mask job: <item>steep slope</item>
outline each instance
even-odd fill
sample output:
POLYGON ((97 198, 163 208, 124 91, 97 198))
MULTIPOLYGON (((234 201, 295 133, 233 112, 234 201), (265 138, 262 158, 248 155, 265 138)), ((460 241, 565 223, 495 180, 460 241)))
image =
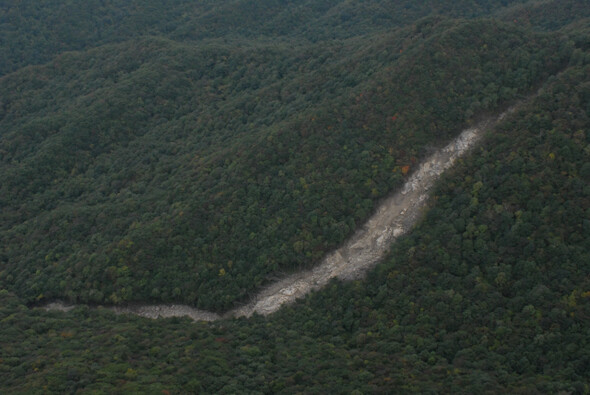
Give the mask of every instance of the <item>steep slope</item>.
MULTIPOLYGON (((255 314, 268 315, 316 290, 324 287, 333 279, 347 280, 359 279, 385 257, 392 243, 399 237, 409 232, 421 217, 428 201, 428 193, 440 175, 477 144, 486 133, 515 109, 516 105, 500 115, 486 120, 462 132, 446 146, 434 153, 424 161, 420 163, 418 168, 400 189, 379 203, 375 211, 342 246, 328 253, 321 263, 308 270, 296 272, 264 287, 246 304, 226 312, 222 317, 249 317, 255 314)), ((213 321, 222 319, 221 315, 191 307, 186 305, 134 303, 130 305, 107 307, 118 313, 131 314, 154 319, 169 317, 179 317, 188 316, 196 321, 213 321)), ((46 310, 69 311, 77 306, 57 301, 40 305, 46 310)))
POLYGON ((5 393, 517 393, 590 393, 590 255, 590 34, 587 0, 495 1, 253 1, 145 2, 111 0, 70 2, 24 0, 7 2, 0 10, 0 370, 0 392, 5 393), (488 135, 482 147, 464 160, 436 186, 429 210, 415 231, 393 244, 390 256, 362 281, 335 282, 272 315, 197 324, 188 319, 145 320, 82 305, 65 314, 36 308, 34 301, 62 297, 72 301, 125 304, 129 300, 162 302, 176 300, 224 311, 278 276, 310 266, 347 236, 387 193, 404 182, 421 160, 453 138, 458 131, 536 91, 540 94, 488 135), (454 12, 467 19, 450 19, 436 14, 454 12), (497 19, 469 19, 492 11, 497 19))
POLYGON ((369 46, 364 39, 302 47, 252 45, 237 49, 232 45, 186 45, 160 39, 141 40, 62 56, 49 65, 24 69, 0 80, 3 103, 1 117, 1 181, 3 267, 0 282, 30 300, 59 297, 75 301, 116 303, 137 300, 181 301, 216 310, 226 309, 281 272, 310 266, 352 233, 356 225, 370 214, 375 202, 401 183, 415 162, 457 132, 476 112, 493 111, 531 90, 534 85, 562 67, 572 50, 571 44, 554 36, 530 34, 516 27, 491 21, 467 22, 432 18, 404 31, 374 35, 369 46))
POLYGON ((30 310, 6 291, 1 291, 0 319, 5 328, 0 332, 1 388, 8 392, 65 391, 100 392, 161 391, 234 393, 255 391, 267 393, 322 392, 406 392, 583 393, 588 391, 590 293, 589 271, 590 149, 590 67, 588 63, 574 64, 543 87, 538 97, 511 117, 487 138, 485 144, 439 183, 431 210, 417 230, 393 246, 391 257, 363 282, 337 283, 265 319, 259 316, 207 325, 178 319, 153 321, 78 308, 67 314, 30 310))

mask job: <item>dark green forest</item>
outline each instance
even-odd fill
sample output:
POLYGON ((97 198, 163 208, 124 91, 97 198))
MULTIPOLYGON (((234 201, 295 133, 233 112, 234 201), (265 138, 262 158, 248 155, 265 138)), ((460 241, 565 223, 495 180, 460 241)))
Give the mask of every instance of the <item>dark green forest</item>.
POLYGON ((583 1, 245 1, 120 1, 56 2, 9 1, 0 11, 0 390, 9 393, 405 393, 409 392, 456 393, 590 393, 590 7, 583 1), (480 119, 497 114, 516 103, 525 103, 488 134, 483 143, 442 177, 417 228, 393 245, 389 257, 360 281, 337 282, 270 316, 195 324, 187 318, 150 321, 88 306, 149 302, 177 302, 222 312, 242 303, 263 286, 284 274, 311 267, 346 239, 372 212, 378 202, 403 184, 423 158, 480 119), (48 312, 34 306, 56 299, 81 304, 70 313, 48 312))
POLYGON ((352 39, 303 45, 248 42, 231 44, 209 43, 199 46, 151 37, 102 46, 85 52, 60 54, 48 65, 25 68, 4 77, 0 82, 3 101, 1 183, 3 259, 5 264, 0 283, 30 301, 57 297, 76 302, 115 303, 143 300, 179 301, 218 311, 228 309, 278 274, 310 266, 343 240, 370 214, 375 202, 404 181, 403 167, 415 164, 431 149, 447 141, 479 114, 493 112, 530 93, 542 81, 565 67, 576 46, 572 40, 557 34, 533 33, 516 25, 490 20, 465 21, 433 17, 411 26, 352 39))
POLYGON ((444 15, 457 18, 483 17, 498 14, 502 19, 509 20, 519 17, 526 25, 535 29, 555 30, 572 21, 589 16, 588 8, 583 1, 570 0, 558 1, 494 0, 460 1, 429 0, 418 2, 410 0, 374 0, 370 1, 314 0, 202 0, 197 2, 188 0, 175 0, 164 3, 160 0, 89 0, 82 2, 48 0, 32 1, 10 0, 0 11, 0 36, 2 43, 0 50, 0 74, 5 74, 27 65, 45 63, 63 51, 82 50, 110 43, 122 42, 138 37, 159 36, 200 45, 206 39, 232 40, 238 38, 290 42, 301 39, 306 43, 344 39, 411 25, 419 19, 433 15, 444 15))

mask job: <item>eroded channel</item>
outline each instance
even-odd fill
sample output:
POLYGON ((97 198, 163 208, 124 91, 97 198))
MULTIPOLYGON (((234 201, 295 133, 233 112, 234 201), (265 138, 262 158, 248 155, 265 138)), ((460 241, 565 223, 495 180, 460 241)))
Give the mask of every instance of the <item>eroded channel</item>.
MULTIPOLYGON (((485 133, 506 117, 514 109, 510 109, 495 118, 483 121, 472 127, 465 130, 450 143, 427 158, 411 176, 401 189, 397 191, 381 202, 373 215, 339 248, 331 252, 314 268, 293 274, 265 287, 247 304, 229 311, 222 316, 212 312, 200 310, 187 305, 169 304, 148 305, 143 303, 126 306, 103 306, 118 314, 132 314, 151 319, 187 316, 196 321, 213 321, 223 318, 248 317, 254 314, 268 315, 280 309, 283 305, 291 303, 314 290, 322 288, 333 278, 348 280, 362 278, 366 272, 384 258, 395 239, 407 233, 416 223, 426 206, 430 189, 443 172, 453 166, 457 159, 464 155, 479 142, 485 133)), ((57 301, 41 307, 47 310, 69 311, 76 306, 57 301)))

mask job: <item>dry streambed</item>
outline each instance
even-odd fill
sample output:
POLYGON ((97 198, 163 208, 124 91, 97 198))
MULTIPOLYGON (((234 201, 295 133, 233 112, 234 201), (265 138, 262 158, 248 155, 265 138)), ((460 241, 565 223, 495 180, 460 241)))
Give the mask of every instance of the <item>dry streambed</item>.
MULTIPOLYGON (((221 316, 215 313, 196 309, 187 305, 167 304, 152 305, 138 304, 123 306, 102 307, 111 310, 118 314, 133 314, 143 317, 155 319, 161 318, 187 316, 196 321, 214 321, 222 318, 241 317, 248 317, 255 313, 265 315, 273 313, 285 304, 291 303, 307 294, 324 286, 333 278, 348 280, 359 278, 386 255, 393 241, 410 230, 426 206, 429 191, 441 174, 451 166, 480 140, 484 133, 503 119, 512 109, 493 119, 484 121, 464 131, 448 145, 436 152, 421 164, 401 189, 383 201, 368 220, 343 246, 328 254, 320 264, 311 269, 290 275, 264 288, 247 304, 230 311, 221 316)), ((42 307, 47 310, 68 311, 76 306, 59 302, 52 302, 42 307)))

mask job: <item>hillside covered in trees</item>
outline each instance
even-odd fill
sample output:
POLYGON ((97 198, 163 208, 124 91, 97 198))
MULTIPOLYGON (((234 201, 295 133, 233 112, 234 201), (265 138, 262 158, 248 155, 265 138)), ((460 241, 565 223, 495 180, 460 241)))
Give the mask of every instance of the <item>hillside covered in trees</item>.
POLYGON ((499 110, 526 95, 542 81, 565 67, 575 48, 571 40, 558 33, 535 33, 516 24, 490 20, 457 20, 434 16, 415 24, 342 40, 279 42, 243 39, 235 43, 205 42, 199 45, 156 37, 144 37, 82 51, 61 54, 43 66, 26 67, 3 77, 0 83, 2 99, 1 206, 2 259, 5 263, 0 282, 30 301, 57 298, 89 303, 117 303, 141 300, 182 302, 222 311, 243 300, 270 278, 314 264, 328 251, 342 242, 370 213, 376 201, 398 186, 428 150, 444 143, 478 115, 499 110))
POLYGON ((71 3, 19 1, 4 8, 0 17, 0 295, 0 388, 9 392, 106 393, 135 391, 228 393, 245 392, 462 392, 589 392, 590 350, 590 8, 582 1, 363 1, 228 1, 125 2, 113 1, 71 3), (243 302, 263 285, 284 274, 313 266, 329 251, 342 243, 371 213, 377 202, 403 183, 423 158, 479 119, 527 99, 526 103, 491 132, 480 147, 445 176, 432 196, 429 211, 415 230, 392 246, 391 255, 362 281, 336 283, 271 316, 195 324, 186 319, 148 321, 81 306, 66 315, 33 307, 53 298, 91 305, 136 302, 179 302, 222 312, 243 302))

